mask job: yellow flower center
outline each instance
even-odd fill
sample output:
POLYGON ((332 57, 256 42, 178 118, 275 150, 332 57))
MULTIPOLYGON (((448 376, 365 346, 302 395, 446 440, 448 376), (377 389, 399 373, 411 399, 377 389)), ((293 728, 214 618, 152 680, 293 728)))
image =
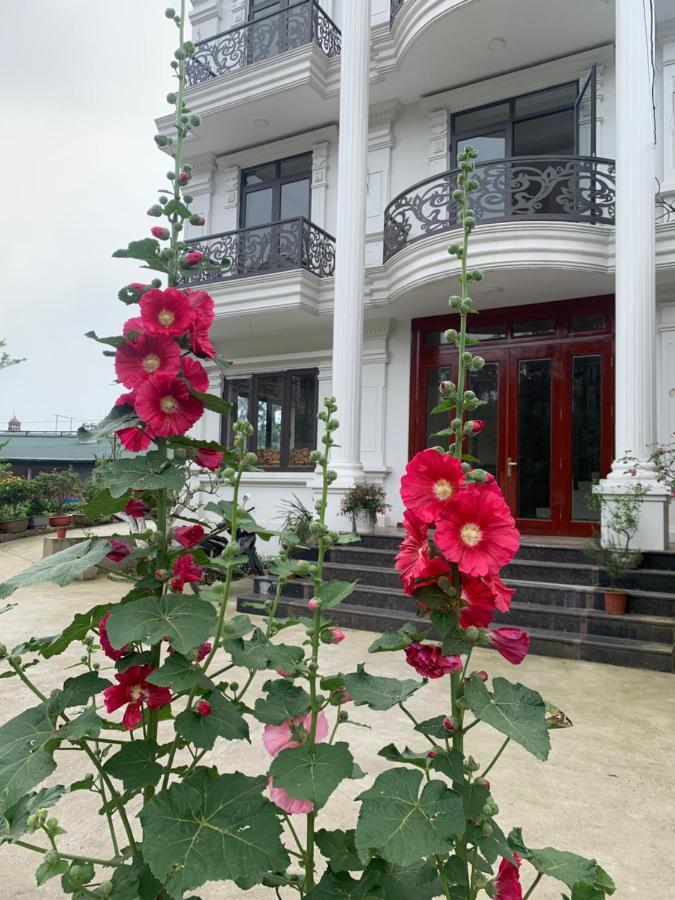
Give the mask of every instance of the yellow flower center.
POLYGON ((153 373, 160 367, 161 361, 157 354, 149 354, 143 358, 142 364, 145 371, 149 373, 153 373))
POLYGON ((482 533, 480 527, 474 523, 467 523, 461 528, 460 535, 462 541, 468 546, 473 547, 477 545, 482 540, 482 533))
POLYGON ((130 688, 130 698, 132 702, 136 702, 144 697, 144 691, 141 685, 135 685, 130 688))
POLYGON ((437 498, 442 501, 448 500, 454 493, 454 488, 452 484, 446 480, 442 479, 434 483, 433 491, 437 498))
POLYGON ((158 322, 164 326, 168 326, 172 325, 175 319, 175 315, 171 310, 167 309, 162 309, 158 315, 158 322))
POLYGON ((160 406, 161 410, 165 413, 170 414, 174 413, 178 409, 178 404, 175 398, 170 395, 168 395, 161 398, 160 402, 160 406))

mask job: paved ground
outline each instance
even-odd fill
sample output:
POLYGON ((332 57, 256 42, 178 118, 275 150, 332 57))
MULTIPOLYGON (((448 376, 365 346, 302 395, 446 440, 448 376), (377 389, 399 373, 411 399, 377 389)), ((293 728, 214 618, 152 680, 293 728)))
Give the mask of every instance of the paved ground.
MULTIPOLYGON (((503 829, 521 824, 530 846, 553 846, 595 856, 616 879, 618 900, 672 900, 672 852, 675 833, 675 754, 672 747, 675 722, 675 679, 669 675, 580 662, 532 657, 516 671, 491 652, 476 653, 476 667, 521 680, 564 709, 576 727, 552 734, 554 748, 549 763, 539 763, 516 746, 510 747, 491 776, 503 829)), ((11 646, 28 636, 55 633, 78 611, 104 599, 120 597, 124 586, 101 575, 96 581, 78 583, 64 589, 46 585, 15 593, 16 608, 0 616, 0 640, 11 646)), ((375 714, 356 709, 354 718, 371 723, 372 730, 345 728, 344 735, 354 742, 356 759, 371 778, 383 768, 376 751, 392 740, 417 747, 406 718, 397 711, 375 714)), ((74 794, 57 812, 68 831, 62 847, 72 853, 87 848, 93 856, 109 853, 105 828, 95 815, 87 794, 74 794)), ((38 890, 33 877, 34 858, 27 850, 0 849, 0 898, 62 897, 57 880, 38 890)), ((252 745, 222 743, 212 757, 224 770, 237 768, 252 775, 264 770, 269 760, 260 743, 260 729, 252 729, 252 745)), ((324 649, 327 670, 351 671, 366 655, 372 634, 351 631, 342 645, 324 649)), ((343 784, 320 823, 327 828, 353 826, 356 811, 352 801, 367 781, 343 784)), ((0 545, 0 582, 40 555, 42 539, 34 538, 0 545)), ((61 683, 66 667, 77 661, 80 652, 75 647, 70 653, 32 669, 37 685, 47 692, 61 683)), ((437 684, 411 700, 410 707, 421 719, 446 711, 446 684, 437 684)), ((0 722, 15 716, 30 699, 13 679, 0 680, 0 722)), ((467 738, 470 750, 479 760, 489 761, 499 742, 489 730, 478 727, 467 738)), ((367 668, 376 673, 407 677, 411 674, 400 655, 371 656, 367 668)), ((267 891, 242 892, 211 885, 198 891, 203 900, 228 900, 243 897, 259 900, 270 897, 267 891)), ((72 780, 82 772, 79 753, 62 753, 57 782, 72 780)), ((556 882, 543 882, 533 900, 560 900, 561 892, 556 882)))

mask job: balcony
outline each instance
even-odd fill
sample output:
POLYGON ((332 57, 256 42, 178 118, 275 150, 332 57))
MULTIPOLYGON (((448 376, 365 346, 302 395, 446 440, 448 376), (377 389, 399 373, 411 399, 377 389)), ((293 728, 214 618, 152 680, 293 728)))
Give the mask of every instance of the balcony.
POLYGON ((318 46, 329 59, 338 56, 341 51, 341 35, 340 30, 315 0, 302 0, 285 9, 248 22, 197 43, 195 53, 186 61, 186 82, 188 87, 193 87, 224 75, 229 75, 282 53, 311 44, 318 46))
POLYGON ((335 261, 335 238, 305 218, 294 218, 267 225, 226 232, 188 241, 190 249, 200 250, 205 256, 205 260, 213 266, 222 266, 228 259, 231 265, 223 271, 190 273, 184 277, 187 284, 196 285, 214 282, 226 283, 232 280, 294 270, 304 270, 319 278, 326 278, 334 275, 335 261))
POLYGON ((407 0, 390 0, 390 22, 392 25, 401 8, 407 0))
MULTIPOLYGON (((546 221, 613 225, 615 212, 615 164, 613 160, 594 157, 564 156, 510 158, 479 164, 475 173, 481 187, 471 196, 477 224, 513 221, 546 221)), ((458 170, 453 170, 421 181, 396 197, 385 210, 384 229, 384 263, 406 247, 429 236, 446 233, 460 227, 456 206, 451 196, 457 185, 458 170)))

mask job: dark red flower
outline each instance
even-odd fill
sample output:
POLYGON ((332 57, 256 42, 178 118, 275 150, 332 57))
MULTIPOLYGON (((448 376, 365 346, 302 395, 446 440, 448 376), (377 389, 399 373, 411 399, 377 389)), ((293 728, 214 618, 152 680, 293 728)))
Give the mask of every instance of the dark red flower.
POLYGON ((471 426, 470 435, 476 435, 483 431, 486 426, 484 421, 479 419, 475 419, 468 422, 471 426))
POLYGON ((209 380, 207 372, 200 362, 190 357, 185 356, 182 360, 181 364, 183 375, 191 387, 195 390, 202 392, 207 391, 209 386, 209 380))
POLYGON ((114 539, 110 539, 109 542, 111 546, 111 550, 106 554, 106 558, 111 562, 118 563, 124 560, 130 554, 130 546, 126 543, 114 539))
POLYGON ((513 854, 513 861, 503 858, 500 864, 496 881, 496 885, 497 891, 495 896, 495 900, 522 900, 523 896, 522 889, 520 882, 519 868, 521 864, 518 855, 513 854))
POLYGON ((213 299, 204 291, 188 291, 188 299, 194 314, 194 320, 189 333, 189 339, 192 352, 199 357, 208 358, 214 358, 216 353, 209 336, 209 330, 214 320, 215 314, 215 305, 213 299))
POLYGON ((202 580, 203 574, 203 570, 201 567, 194 565, 194 558, 190 553, 180 557, 174 561, 172 572, 173 576, 171 580, 171 589, 182 594, 185 584, 190 583, 198 583, 202 580))
POLYGON ((195 250, 189 252, 185 254, 182 260, 183 265, 187 267, 191 267, 199 264, 204 258, 204 254, 200 251, 195 250))
POLYGON ((178 176, 178 180, 181 186, 186 186, 189 182, 191 178, 190 174, 186 171, 181 171, 178 176))
POLYGON ((115 369, 118 380, 127 387, 135 388, 143 383, 151 376, 155 374, 175 375, 181 367, 180 349, 175 341, 166 335, 152 334, 141 334, 136 339, 127 341, 117 349, 115 357, 115 369))
POLYGON ((152 430, 158 437, 166 437, 187 432, 202 416, 204 409, 202 402, 191 395, 183 381, 172 375, 159 374, 151 377, 138 388, 135 407, 139 416, 152 430))
POLYGON ((429 555, 431 549, 427 539, 428 525, 412 511, 406 510, 404 514, 404 522, 406 534, 396 558, 396 567, 401 573, 401 579, 405 593, 411 595, 422 586, 437 582, 438 578, 450 572, 450 565, 440 556, 433 557, 429 555))
POLYGON ((212 649, 212 644, 208 641, 201 644, 198 649, 196 658, 196 662, 198 663, 204 660, 210 653, 212 649))
POLYGON ((197 524, 193 525, 187 525, 176 528, 174 532, 174 536, 177 542, 185 548, 190 548, 199 544, 204 537, 205 531, 201 525, 197 524))
POLYGON ((195 712, 201 717, 205 717, 209 715, 212 709, 211 705, 208 701, 201 699, 203 700, 199 700, 195 706, 195 712))
POLYGON ((160 226, 153 226, 151 229, 152 236, 160 240, 166 240, 170 237, 170 233, 168 229, 164 227, 160 226))
POLYGON ((490 632, 488 636, 490 642, 495 649, 508 661, 515 665, 520 664, 528 653, 530 644, 530 635, 518 628, 510 627, 501 627, 490 632))
POLYGON ((126 656, 131 652, 130 648, 125 646, 119 649, 113 648, 109 640, 107 633, 106 624, 109 617, 110 613, 106 612, 99 622, 98 628, 99 632, 99 641, 104 654, 110 659, 116 661, 126 656))
POLYGON ((146 426, 142 428, 137 426, 132 426, 117 431, 116 434, 124 448, 131 452, 137 453, 146 450, 152 443, 154 435, 151 429, 146 426))
POLYGON ((406 467, 406 473, 401 480, 401 497, 405 506, 425 522, 432 523, 444 516, 464 481, 465 475, 460 461, 454 457, 431 448, 416 454, 406 467))
POLYGON ((129 290, 138 293, 142 293, 146 291, 151 287, 149 285, 142 283, 133 282, 128 285, 129 290))
POLYGON ((139 725, 142 720, 142 708, 144 704, 150 709, 156 709, 170 703, 172 698, 170 689, 164 687, 160 687, 150 684, 146 680, 153 670, 153 666, 132 666, 124 672, 115 674, 115 678, 119 683, 108 688, 103 692, 105 708, 110 713, 127 704, 122 721, 127 730, 132 730, 139 725))
POLYGON ((129 391, 119 396, 115 402, 115 406, 129 405, 133 407, 135 403, 136 396, 135 391, 129 391))
POLYGON ((125 337, 133 333, 137 333, 140 335, 143 331, 143 321, 140 315, 129 319, 125 322, 122 328, 122 332, 125 337))
POLYGON ((171 336, 179 336, 184 334, 194 322, 194 313, 185 293, 177 288, 170 287, 163 290, 155 288, 145 293, 140 300, 141 315, 145 332, 153 334, 161 334, 171 336))
POLYGON ((138 498, 132 498, 126 505, 124 511, 126 514, 134 518, 144 518, 149 513, 150 509, 142 499, 138 498))
POLYGON ((405 649, 406 661, 423 677, 435 679, 462 669, 462 662, 460 656, 442 656, 440 645, 432 644, 425 644, 414 642, 405 649))
POLYGON ((217 471, 220 467, 224 458, 224 453, 206 448, 200 448, 197 452, 195 458, 195 463, 201 467, 213 471, 217 471))

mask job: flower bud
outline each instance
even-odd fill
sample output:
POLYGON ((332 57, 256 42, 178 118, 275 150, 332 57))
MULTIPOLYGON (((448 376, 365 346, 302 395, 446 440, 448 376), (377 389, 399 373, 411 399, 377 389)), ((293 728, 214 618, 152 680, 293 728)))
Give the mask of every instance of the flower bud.
POLYGON ((458 336, 458 332, 454 329, 449 329, 445 331, 444 336, 446 342, 452 344, 456 343, 458 336))
POLYGON ((456 729, 456 724, 452 718, 446 717, 443 721, 443 726, 446 731, 451 732, 456 729))
POLYGON ((198 127, 201 123, 201 118, 197 115, 191 115, 190 118, 190 125, 194 127, 198 127))
POLYGON ((345 711, 340 711, 338 715, 338 720, 340 723, 344 723, 348 721, 349 717, 348 713, 345 711))
POLYGON ((331 643, 335 644, 339 644, 344 640, 345 636, 343 632, 338 628, 330 628, 331 639, 331 643))
POLYGON ((479 639, 480 635, 480 630, 475 626, 470 626, 466 629, 465 634, 468 641, 475 642, 479 639))
POLYGON ((194 214, 190 216, 189 221, 191 225, 200 227, 205 225, 206 221, 202 215, 198 214, 194 214))
POLYGON ((163 212, 162 206, 158 204, 154 204, 154 205, 150 207, 147 211, 147 215, 153 217, 158 217, 162 216, 163 212))
POLYGON ((184 203, 188 205, 192 203, 194 199, 192 195, 188 194, 183 194, 183 199, 184 203))
POLYGON ((471 480, 476 483, 485 483, 489 480, 490 476, 485 470, 481 469, 474 469, 471 474, 471 480))
POLYGON ((174 53, 174 55, 175 59, 181 61, 185 59, 187 55, 183 48, 178 48, 174 53))
POLYGON ((160 288, 162 287, 162 283, 160 279, 156 278, 153 278, 151 282, 151 286, 154 288, 160 288))
POLYGON ((173 19, 176 15, 175 9, 170 7, 165 9, 165 14, 166 18, 171 19, 173 19))
POLYGON ((309 610, 314 611, 320 608, 320 599, 317 597, 312 597, 308 602, 308 606, 309 610))
POLYGON ((171 574, 168 570, 164 569, 157 569, 154 574, 157 581, 164 582, 168 581, 171 576, 171 574))
POLYGON ((169 140, 166 136, 161 134, 157 134, 154 138, 155 141, 158 147, 165 147, 169 145, 169 140))
POLYGON ((178 180, 181 186, 186 186, 189 182, 191 177, 189 173, 185 171, 181 171, 178 176, 178 180))
POLYGON ((475 419, 467 422, 465 426, 465 431, 469 434, 475 435, 483 431, 485 427, 485 422, 479 419, 475 419))
POLYGON ((199 717, 204 717, 208 716, 211 712, 212 707, 210 703, 202 698, 195 706, 195 711, 199 717))
POLYGON ((200 251, 195 250, 187 253, 182 259, 182 265, 186 267, 191 267, 199 264, 204 258, 204 254, 200 251))
POLYGON ((474 356, 472 360, 471 367, 477 371, 482 369, 485 364, 485 359, 479 356, 474 356))
POLYGON ((170 236, 170 233, 168 229, 161 226, 155 226, 151 228, 151 235, 159 240, 168 240, 170 236))
POLYGON ((428 751, 427 756, 428 758, 432 760, 436 758, 437 754, 435 751, 428 751))
POLYGON ((251 452, 247 452, 244 458, 245 464, 252 466, 257 463, 257 457, 255 453, 251 452))
POLYGON ((169 104, 174 105, 175 105, 177 101, 177 97, 176 93, 172 92, 171 92, 167 95, 166 99, 169 104))
MULTIPOLYGON (((472 672, 470 677, 476 676, 480 678, 486 683, 489 677, 487 671, 483 670, 477 670, 472 672)), ((489 783, 488 786, 489 788, 489 783)))

